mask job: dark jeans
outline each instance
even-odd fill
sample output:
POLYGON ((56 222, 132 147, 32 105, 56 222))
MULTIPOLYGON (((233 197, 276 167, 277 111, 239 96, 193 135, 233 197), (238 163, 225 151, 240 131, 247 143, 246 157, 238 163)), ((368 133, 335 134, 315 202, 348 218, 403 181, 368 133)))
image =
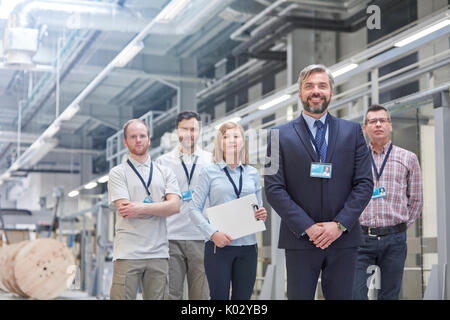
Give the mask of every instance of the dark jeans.
POLYGON ((406 235, 406 231, 397 233, 381 236, 369 236, 363 232, 363 243, 358 250, 358 254, 354 284, 353 297, 356 300, 368 300, 368 287, 367 280, 372 274, 374 268, 369 266, 379 266, 381 278, 380 285, 378 292, 378 300, 398 300, 401 287, 405 261, 407 252, 406 235))
POLYGON ((257 256, 257 245, 241 246, 227 246, 223 248, 216 247, 214 253, 214 242, 209 241, 205 243, 205 253, 204 258, 205 270, 209 286, 211 300, 228 300, 230 292, 230 282, 232 285, 232 291, 231 300, 249 300, 252 294, 256 278, 257 256))

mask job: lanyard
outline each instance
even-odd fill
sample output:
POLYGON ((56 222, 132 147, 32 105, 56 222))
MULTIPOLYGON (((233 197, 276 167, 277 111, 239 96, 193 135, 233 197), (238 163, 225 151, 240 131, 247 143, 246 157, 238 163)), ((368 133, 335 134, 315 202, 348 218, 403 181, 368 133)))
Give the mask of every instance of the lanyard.
MULTIPOLYGON (((311 142, 312 142, 315 148, 316 153, 318 156, 320 162, 322 162, 321 156, 320 155, 320 151, 317 145, 314 137, 311 131, 310 130, 308 125, 304 117, 302 115, 303 120, 305 123, 306 128, 309 134, 311 142)), ((329 116, 327 115, 325 120, 324 129, 325 134, 328 126, 328 122, 329 116)), ((326 139, 324 135, 324 141, 325 143, 326 139)), ((316 129, 319 130, 319 128, 316 129)), ((316 133, 317 135, 317 130, 316 133)))
POLYGON ((150 166, 150 171, 149 178, 147 184, 144 181, 144 180, 132 163, 128 158, 127 162, 128 164, 133 170, 140 180, 144 187, 149 197, 150 195, 149 187, 150 185, 152 180, 153 170, 153 164, 151 161, 150 166))
POLYGON ((240 166, 240 170, 239 187, 239 191, 237 188, 226 167, 225 166, 223 170, 225 171, 225 172, 234 189, 235 193, 238 199, 239 197, 240 199, 240 195, 242 190, 242 174, 243 170, 242 166, 240 166))
POLYGON ((188 182, 188 186, 190 186, 191 181, 195 170, 196 164, 198 157, 199 156, 195 156, 195 158, 190 172, 189 174, 186 165, 183 160, 181 156, 180 159, 188 182))
POLYGON ((380 178, 384 170, 384 168, 386 164, 391 151, 393 147, 392 143, 391 143, 386 154, 382 163, 382 165, 379 172, 378 171, 375 162, 373 158, 371 150, 369 146, 369 151, 373 169, 374 169, 377 181, 379 181, 380 178))

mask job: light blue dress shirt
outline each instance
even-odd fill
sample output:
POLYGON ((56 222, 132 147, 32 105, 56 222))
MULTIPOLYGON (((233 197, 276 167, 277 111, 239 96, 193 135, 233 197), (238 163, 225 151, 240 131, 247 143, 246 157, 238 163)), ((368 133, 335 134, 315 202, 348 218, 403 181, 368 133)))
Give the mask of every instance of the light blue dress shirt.
MULTIPOLYGON (((223 161, 211 164, 203 168, 199 176, 198 182, 194 190, 192 204, 190 211, 190 216, 195 225, 198 227, 208 241, 211 237, 218 230, 215 226, 211 225, 206 217, 202 213, 207 197, 211 207, 230 201, 237 199, 233 186, 227 177, 223 168, 227 167, 227 169, 237 188, 239 188, 240 166, 243 168, 242 175, 242 179, 243 183, 240 197, 255 193, 259 203, 262 207, 262 202, 260 178, 257 169, 249 165, 239 165, 233 170, 223 161)), ((233 239, 231 246, 253 245, 256 244, 256 235, 252 234, 237 239, 233 239)))
MULTIPOLYGON (((302 112, 302 115, 306 122, 309 129, 314 137, 316 136, 317 128, 314 124, 317 119, 313 118, 314 117, 309 116, 302 112)), ((329 125, 328 123, 325 134, 325 140, 328 146, 329 125)), ((328 114, 328 112, 327 112, 319 119, 324 125, 328 114)), ((315 147, 313 142, 311 141, 314 151, 315 149, 315 147)))

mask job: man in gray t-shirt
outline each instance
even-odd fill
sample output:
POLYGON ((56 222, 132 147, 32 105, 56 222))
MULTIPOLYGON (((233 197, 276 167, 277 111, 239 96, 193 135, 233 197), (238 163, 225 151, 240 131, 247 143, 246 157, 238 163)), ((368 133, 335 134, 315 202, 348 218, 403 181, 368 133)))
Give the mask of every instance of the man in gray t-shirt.
POLYGON ((114 249, 113 253, 114 271, 110 296, 112 300, 123 299, 136 299, 139 283, 142 283, 143 299, 166 299, 168 295, 168 243, 166 225, 166 217, 179 212, 180 208, 180 193, 176 177, 171 169, 151 161, 148 151, 150 140, 148 128, 142 120, 133 119, 127 122, 124 127, 124 143, 129 151, 129 157, 127 161, 111 169, 109 176, 108 187, 109 204, 117 209, 117 221, 115 227, 114 249))

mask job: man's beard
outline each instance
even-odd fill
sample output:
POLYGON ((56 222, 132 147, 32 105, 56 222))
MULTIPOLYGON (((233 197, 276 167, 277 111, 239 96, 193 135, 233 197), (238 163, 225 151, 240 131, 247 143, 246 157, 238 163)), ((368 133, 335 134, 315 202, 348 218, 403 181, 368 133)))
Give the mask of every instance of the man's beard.
POLYGON ((147 153, 149 146, 148 144, 146 147, 145 147, 140 150, 136 147, 130 150, 131 153, 136 155, 139 156, 145 155, 147 153))
POLYGON ((182 137, 179 141, 181 145, 184 149, 190 150, 194 149, 196 144, 196 140, 188 138, 184 139, 182 137))
MULTIPOLYGON (((315 114, 321 114, 327 110, 329 104, 331 99, 329 100, 328 101, 325 97, 323 104, 318 108, 313 108, 309 105, 307 100, 302 102, 304 109, 310 113, 315 114)), ((322 96, 321 97, 322 99, 322 96)))

